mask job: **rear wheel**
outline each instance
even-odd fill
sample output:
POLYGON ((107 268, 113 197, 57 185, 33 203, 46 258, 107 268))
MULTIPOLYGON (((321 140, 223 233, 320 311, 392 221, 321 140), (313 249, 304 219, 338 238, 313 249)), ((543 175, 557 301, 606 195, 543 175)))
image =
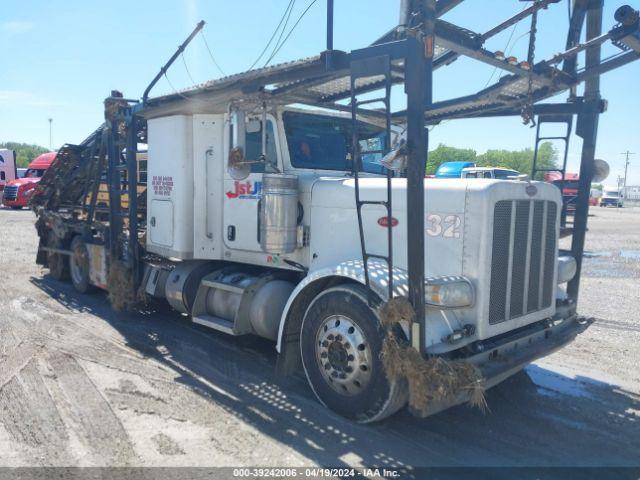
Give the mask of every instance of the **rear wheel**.
POLYGON ((380 357, 384 336, 384 331, 376 314, 367 301, 367 291, 363 286, 347 284, 328 289, 316 297, 308 309, 303 320, 300 344, 303 364, 307 378, 316 396, 324 405, 343 416, 364 423, 380 420, 394 413, 405 405, 407 398, 407 385, 388 381, 380 357))
POLYGON ((90 277, 89 273, 90 269, 88 250, 84 241, 79 235, 73 238, 70 249, 72 253, 69 259, 70 275, 73 286, 79 293, 87 293, 94 289, 93 288, 90 282, 90 277))
MULTIPOLYGON (((47 254, 47 264, 52 277, 57 280, 67 280, 69 277, 69 259, 67 255, 62 254, 49 251, 47 254)), ((49 248, 62 249, 63 245, 61 239, 52 238, 48 243, 49 248)), ((51 232, 49 236, 54 236, 51 232)))

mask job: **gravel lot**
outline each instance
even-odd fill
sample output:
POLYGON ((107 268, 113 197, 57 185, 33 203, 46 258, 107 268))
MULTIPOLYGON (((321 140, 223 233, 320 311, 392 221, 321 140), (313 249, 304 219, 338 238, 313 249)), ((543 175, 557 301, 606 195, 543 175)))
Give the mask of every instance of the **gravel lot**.
POLYGON ((0 466, 72 465, 77 466, 311 466, 465 466, 638 465, 640 437, 640 209, 595 209, 591 218, 580 311, 584 315, 596 317, 596 322, 569 347, 529 367, 526 375, 520 375, 486 393, 490 411, 485 413, 462 406, 426 419, 416 419, 404 412, 373 426, 353 425, 319 406, 303 379, 294 378, 282 383, 274 378, 275 351, 272 344, 254 339, 232 338, 191 325, 185 318, 169 311, 150 311, 143 314, 117 314, 110 310, 105 294, 78 295, 69 284, 56 282, 34 263, 37 244, 32 212, 0 209, 0 466))

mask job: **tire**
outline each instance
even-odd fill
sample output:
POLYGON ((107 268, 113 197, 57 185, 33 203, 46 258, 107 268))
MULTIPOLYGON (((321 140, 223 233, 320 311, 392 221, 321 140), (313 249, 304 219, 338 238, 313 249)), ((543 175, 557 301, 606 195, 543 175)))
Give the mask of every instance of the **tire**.
POLYGON ((75 289, 80 293, 89 293, 94 289, 90 282, 89 267, 89 259, 87 247, 83 239, 79 236, 75 236, 71 243, 70 250, 73 252, 69 259, 69 268, 71 281, 75 289))
POLYGON ((24 207, 20 206, 11 206, 9 207, 13 210, 20 210, 24 207))
MULTIPOLYGON (((47 263, 51 277, 57 280, 62 281, 69 279, 69 259, 67 255, 59 254, 60 253, 47 252, 47 263)), ((55 248, 63 248, 61 241, 55 239, 49 242, 48 246, 55 248)))
POLYGON ((367 288, 361 285, 347 284, 325 290, 314 299, 308 308, 303 319, 300 342, 302 360, 307 379, 318 400, 324 405, 342 416, 363 423, 378 421, 396 412, 406 404, 408 393, 406 383, 388 382, 380 357, 384 336, 384 331, 374 310, 367 303, 367 288))

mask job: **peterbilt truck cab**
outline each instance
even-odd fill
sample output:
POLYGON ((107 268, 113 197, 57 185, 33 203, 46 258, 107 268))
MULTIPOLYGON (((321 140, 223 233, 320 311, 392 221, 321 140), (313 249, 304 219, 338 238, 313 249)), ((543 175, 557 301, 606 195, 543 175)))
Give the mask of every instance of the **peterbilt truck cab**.
MULTIPOLYGON (((182 114, 148 118, 149 150, 148 232, 145 250, 180 262, 163 280, 160 267, 148 274, 147 293, 165 297, 174 308, 190 315, 196 323, 234 335, 255 334, 274 340, 279 351, 299 356, 310 383, 321 401, 347 416, 367 421, 386 417, 406 402, 406 390, 384 382, 379 361, 381 341, 376 332, 375 314, 365 299, 369 290, 382 302, 389 300, 387 264, 370 258, 368 288, 366 284, 354 192, 357 185, 352 173, 350 143, 353 131, 351 118, 341 114, 279 107, 262 116, 248 113, 182 114)), ((555 301, 575 272, 575 260, 558 254, 559 222, 563 199, 555 185, 527 180, 459 179, 425 179, 426 227, 425 231, 426 355, 471 356, 477 364, 491 363, 488 344, 500 345, 501 355, 513 351, 515 360, 504 362, 485 382, 489 387, 524 367, 532 359, 559 348, 577 333, 567 326, 573 314, 555 301), (566 321, 552 342, 544 340, 548 327, 566 321), (527 349, 516 348, 524 340, 527 349)), ((362 211, 363 235, 367 250, 383 256, 388 244, 387 228, 391 228, 394 296, 407 296, 407 235, 406 178, 392 178, 393 217, 390 221, 383 205, 365 205, 362 211)), ((388 187, 379 147, 384 141, 384 128, 362 121, 358 128, 363 165, 359 186, 361 198, 373 202, 382 200, 388 187)))
MULTIPOLYGON (((576 313, 588 207, 585 196, 579 195, 572 235, 571 254, 558 252, 562 196, 556 186, 527 179, 460 179, 424 179, 428 140, 427 126, 455 119, 521 114, 526 124, 559 118, 570 127, 575 114, 582 139, 581 176, 593 171, 598 116, 606 105, 599 96, 599 75, 638 58, 630 54, 599 62, 600 45, 610 40, 625 49, 638 49, 638 12, 626 4, 615 11, 616 27, 601 35, 602 2, 575 2, 564 50, 539 68, 486 50, 473 32, 436 19, 460 2, 402 2, 398 26, 370 46, 347 52, 333 48, 333 2, 327 2, 327 50, 320 55, 224 77, 172 94, 150 97, 157 82, 203 26, 201 21, 146 88, 139 103, 114 90, 105 101, 105 123, 80 145, 67 145, 56 175, 47 175, 33 200, 40 242, 37 261, 61 279, 68 269, 75 288, 84 293, 90 284, 107 287, 114 307, 135 302, 141 290, 168 303, 196 323, 232 335, 257 335, 275 341, 279 373, 303 372, 319 402, 348 418, 367 423, 382 419, 408 404, 426 415, 467 400, 523 369, 527 364, 567 344, 590 324, 576 313), (461 55, 503 68, 509 73, 475 94, 433 101, 433 71, 461 55), (123 183, 123 172, 135 173, 135 149, 140 141, 148 144, 147 207, 140 210, 133 182, 123 183), (101 165, 106 165, 110 203, 108 223, 97 219, 85 193, 100 181, 101 165), (584 97, 562 104, 533 105, 567 90, 575 93, 584 81, 584 97), (393 109, 392 95, 402 83, 406 99, 393 109), (583 71, 573 59, 586 47, 588 51, 583 71), (389 139, 393 124, 407 135, 389 139), (587 43, 579 44, 583 24, 587 23, 587 43), (456 388, 437 388, 453 377, 456 388), (128 191, 130 202, 123 210, 122 194, 128 191), (442 366, 442 375, 424 367, 442 366)), ((488 32, 490 36, 523 19, 517 15, 488 32)), ((525 15, 534 15, 548 3, 538 1, 525 15)))
POLYGON ((24 177, 14 179, 6 184, 3 194, 2 202, 4 205, 13 209, 20 209, 28 205, 30 197, 39 181, 56 157, 56 152, 49 152, 40 155, 33 160, 29 165, 25 173, 24 177))

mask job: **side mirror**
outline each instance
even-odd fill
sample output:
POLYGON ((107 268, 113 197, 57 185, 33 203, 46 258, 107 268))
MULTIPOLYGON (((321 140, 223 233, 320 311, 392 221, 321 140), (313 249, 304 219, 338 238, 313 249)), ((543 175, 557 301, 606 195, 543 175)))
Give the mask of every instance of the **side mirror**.
POLYGON ((244 180, 250 175, 250 163, 245 162, 244 151, 242 147, 235 147, 230 150, 228 159, 227 170, 230 176, 235 180, 244 180))
POLYGON ((403 138, 401 138, 389 153, 381 160, 382 165, 386 168, 395 172, 400 172, 406 169, 407 163, 407 155, 408 153, 406 144, 406 140, 403 138))

